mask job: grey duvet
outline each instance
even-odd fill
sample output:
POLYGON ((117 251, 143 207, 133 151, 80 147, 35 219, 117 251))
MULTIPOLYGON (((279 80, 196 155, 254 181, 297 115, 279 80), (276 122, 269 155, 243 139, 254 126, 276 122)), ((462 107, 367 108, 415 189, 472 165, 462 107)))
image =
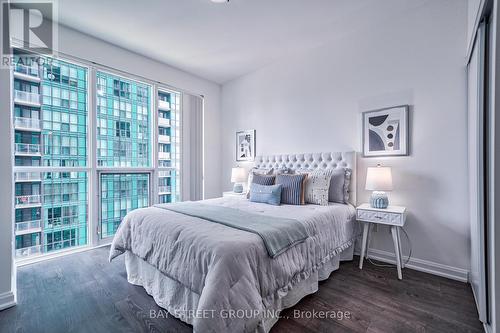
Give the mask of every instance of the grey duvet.
POLYGON ((256 234, 186 215, 155 207, 134 210, 125 217, 115 235, 110 250, 110 260, 128 251, 155 267, 162 273, 199 295, 198 314, 190 318, 180 318, 193 325, 194 332, 253 332, 275 298, 283 297, 295 285, 307 278, 332 258, 351 245, 357 233, 354 218, 354 207, 342 204, 293 206, 288 205, 274 206, 229 198, 203 200, 204 204, 219 205, 264 215, 295 219, 303 223, 309 236, 305 241, 294 246, 273 259, 269 257, 261 238, 256 234), (230 310, 253 315, 227 318, 230 310))

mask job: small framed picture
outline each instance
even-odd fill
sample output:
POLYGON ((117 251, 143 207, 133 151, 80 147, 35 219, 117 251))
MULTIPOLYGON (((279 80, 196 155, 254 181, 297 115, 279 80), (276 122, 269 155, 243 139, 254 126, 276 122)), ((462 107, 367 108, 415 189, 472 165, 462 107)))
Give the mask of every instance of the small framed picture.
POLYGON ((407 156, 409 153, 409 118, 408 114, 409 110, 409 105, 404 105, 364 112, 362 115, 363 127, 363 157, 382 156, 407 156))
POLYGON ((246 130, 242 131, 236 132, 236 161, 254 161, 255 155, 255 146, 256 148, 255 139, 255 130, 246 130))

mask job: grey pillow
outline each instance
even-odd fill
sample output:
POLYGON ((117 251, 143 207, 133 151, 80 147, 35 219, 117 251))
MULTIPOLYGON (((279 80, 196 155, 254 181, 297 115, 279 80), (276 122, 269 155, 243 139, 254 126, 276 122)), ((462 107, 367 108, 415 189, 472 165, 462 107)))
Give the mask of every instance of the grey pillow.
POLYGON ((249 198, 250 193, 250 187, 253 181, 253 178, 254 174, 271 175, 273 174, 274 169, 272 168, 268 169, 264 169, 252 168, 249 172, 248 177, 246 193, 247 193, 247 198, 249 198))
MULTIPOLYGON (((276 176, 274 175, 269 175, 255 174, 253 175, 252 184, 256 184, 269 186, 270 185, 274 185, 276 176)), ((252 186, 249 187, 252 188, 252 186)))
POLYGON ((351 174, 351 169, 345 168, 346 169, 342 168, 338 169, 334 169, 330 180, 329 197, 330 202, 344 203, 348 203, 349 199, 349 186, 351 174))

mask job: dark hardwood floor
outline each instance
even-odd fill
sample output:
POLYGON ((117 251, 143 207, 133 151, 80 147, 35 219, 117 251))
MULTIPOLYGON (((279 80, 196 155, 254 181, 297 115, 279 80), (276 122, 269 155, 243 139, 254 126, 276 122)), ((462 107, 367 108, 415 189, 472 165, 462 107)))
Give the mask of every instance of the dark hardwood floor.
MULTIPOLYGON (((403 281, 397 281, 395 269, 377 267, 366 262, 363 270, 357 269, 358 257, 354 261, 342 263, 340 269, 332 274, 328 280, 320 283, 320 291, 303 299, 294 307, 283 312, 284 317, 274 327, 272 332, 473 332, 482 332, 482 326, 479 322, 470 286, 462 283, 411 270, 405 268, 403 281), (312 311, 335 311, 349 314, 349 318, 337 319, 310 318, 312 311), (303 318, 294 318, 299 312, 303 314, 303 318)), ((0 332, 190 332, 192 327, 170 316, 166 318, 150 318, 150 311, 160 309, 142 287, 133 286, 127 283, 123 257, 108 264, 108 248, 106 247, 22 267, 18 269, 18 306, 0 311, 0 332)))

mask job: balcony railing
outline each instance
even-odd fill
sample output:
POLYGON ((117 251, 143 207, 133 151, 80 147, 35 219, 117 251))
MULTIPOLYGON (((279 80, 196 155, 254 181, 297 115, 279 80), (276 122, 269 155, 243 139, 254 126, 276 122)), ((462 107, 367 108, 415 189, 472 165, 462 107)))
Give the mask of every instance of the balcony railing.
POLYGON ((49 228, 55 228, 53 227, 72 225, 79 224, 78 215, 74 215, 72 216, 67 216, 54 218, 48 219, 47 226, 49 228))
POLYGON ((169 160, 170 158, 170 153, 168 152, 158 152, 158 156, 160 160, 169 160))
POLYGON ((158 120, 158 125, 162 127, 170 127, 171 124, 170 119, 165 118, 161 117, 159 117, 158 120))
POLYGON ((16 182, 25 181, 41 181, 41 174, 38 172, 16 172, 15 175, 15 180, 16 182))
POLYGON ((15 232, 18 233, 26 233, 32 231, 38 231, 41 227, 41 220, 31 220, 33 221, 29 221, 17 222, 15 224, 15 232))
POLYGON ((159 142, 162 143, 170 143, 170 136, 166 135, 159 135, 158 138, 159 142))
POLYGON ((158 102, 158 107, 163 110, 170 110, 170 103, 167 101, 166 101, 159 99, 158 102))
POLYGON ((164 185, 160 185, 158 188, 159 190, 159 194, 163 194, 170 193, 171 191, 171 186, 164 185))
POLYGON ((14 70, 15 72, 31 76, 35 77, 39 77, 39 70, 37 65, 33 65, 29 66, 22 64, 18 64, 20 63, 16 64, 15 65, 14 70))
POLYGON ((21 128, 35 130, 40 130, 41 128, 41 123, 40 119, 34 118, 19 117, 15 117, 14 122, 15 128, 21 128))
POLYGON ((40 245, 36 245, 34 246, 17 249, 16 250, 16 257, 25 257, 43 253, 42 252, 42 246, 40 245))
POLYGON ((167 171, 159 171, 158 173, 158 177, 162 178, 163 177, 170 177, 171 175, 171 171, 169 170, 165 170, 167 171))
POLYGON ((15 102, 27 103, 36 105, 40 105, 40 94, 36 93, 27 92, 18 90, 14 90, 14 98, 15 102))
POLYGON ((16 196, 15 198, 15 202, 16 206, 31 205, 41 204, 41 195, 37 194, 33 195, 26 195, 16 196))
POLYGON ((15 143, 15 152, 16 154, 35 155, 40 154, 41 150, 41 148, 40 144, 31 144, 19 143, 15 143))

